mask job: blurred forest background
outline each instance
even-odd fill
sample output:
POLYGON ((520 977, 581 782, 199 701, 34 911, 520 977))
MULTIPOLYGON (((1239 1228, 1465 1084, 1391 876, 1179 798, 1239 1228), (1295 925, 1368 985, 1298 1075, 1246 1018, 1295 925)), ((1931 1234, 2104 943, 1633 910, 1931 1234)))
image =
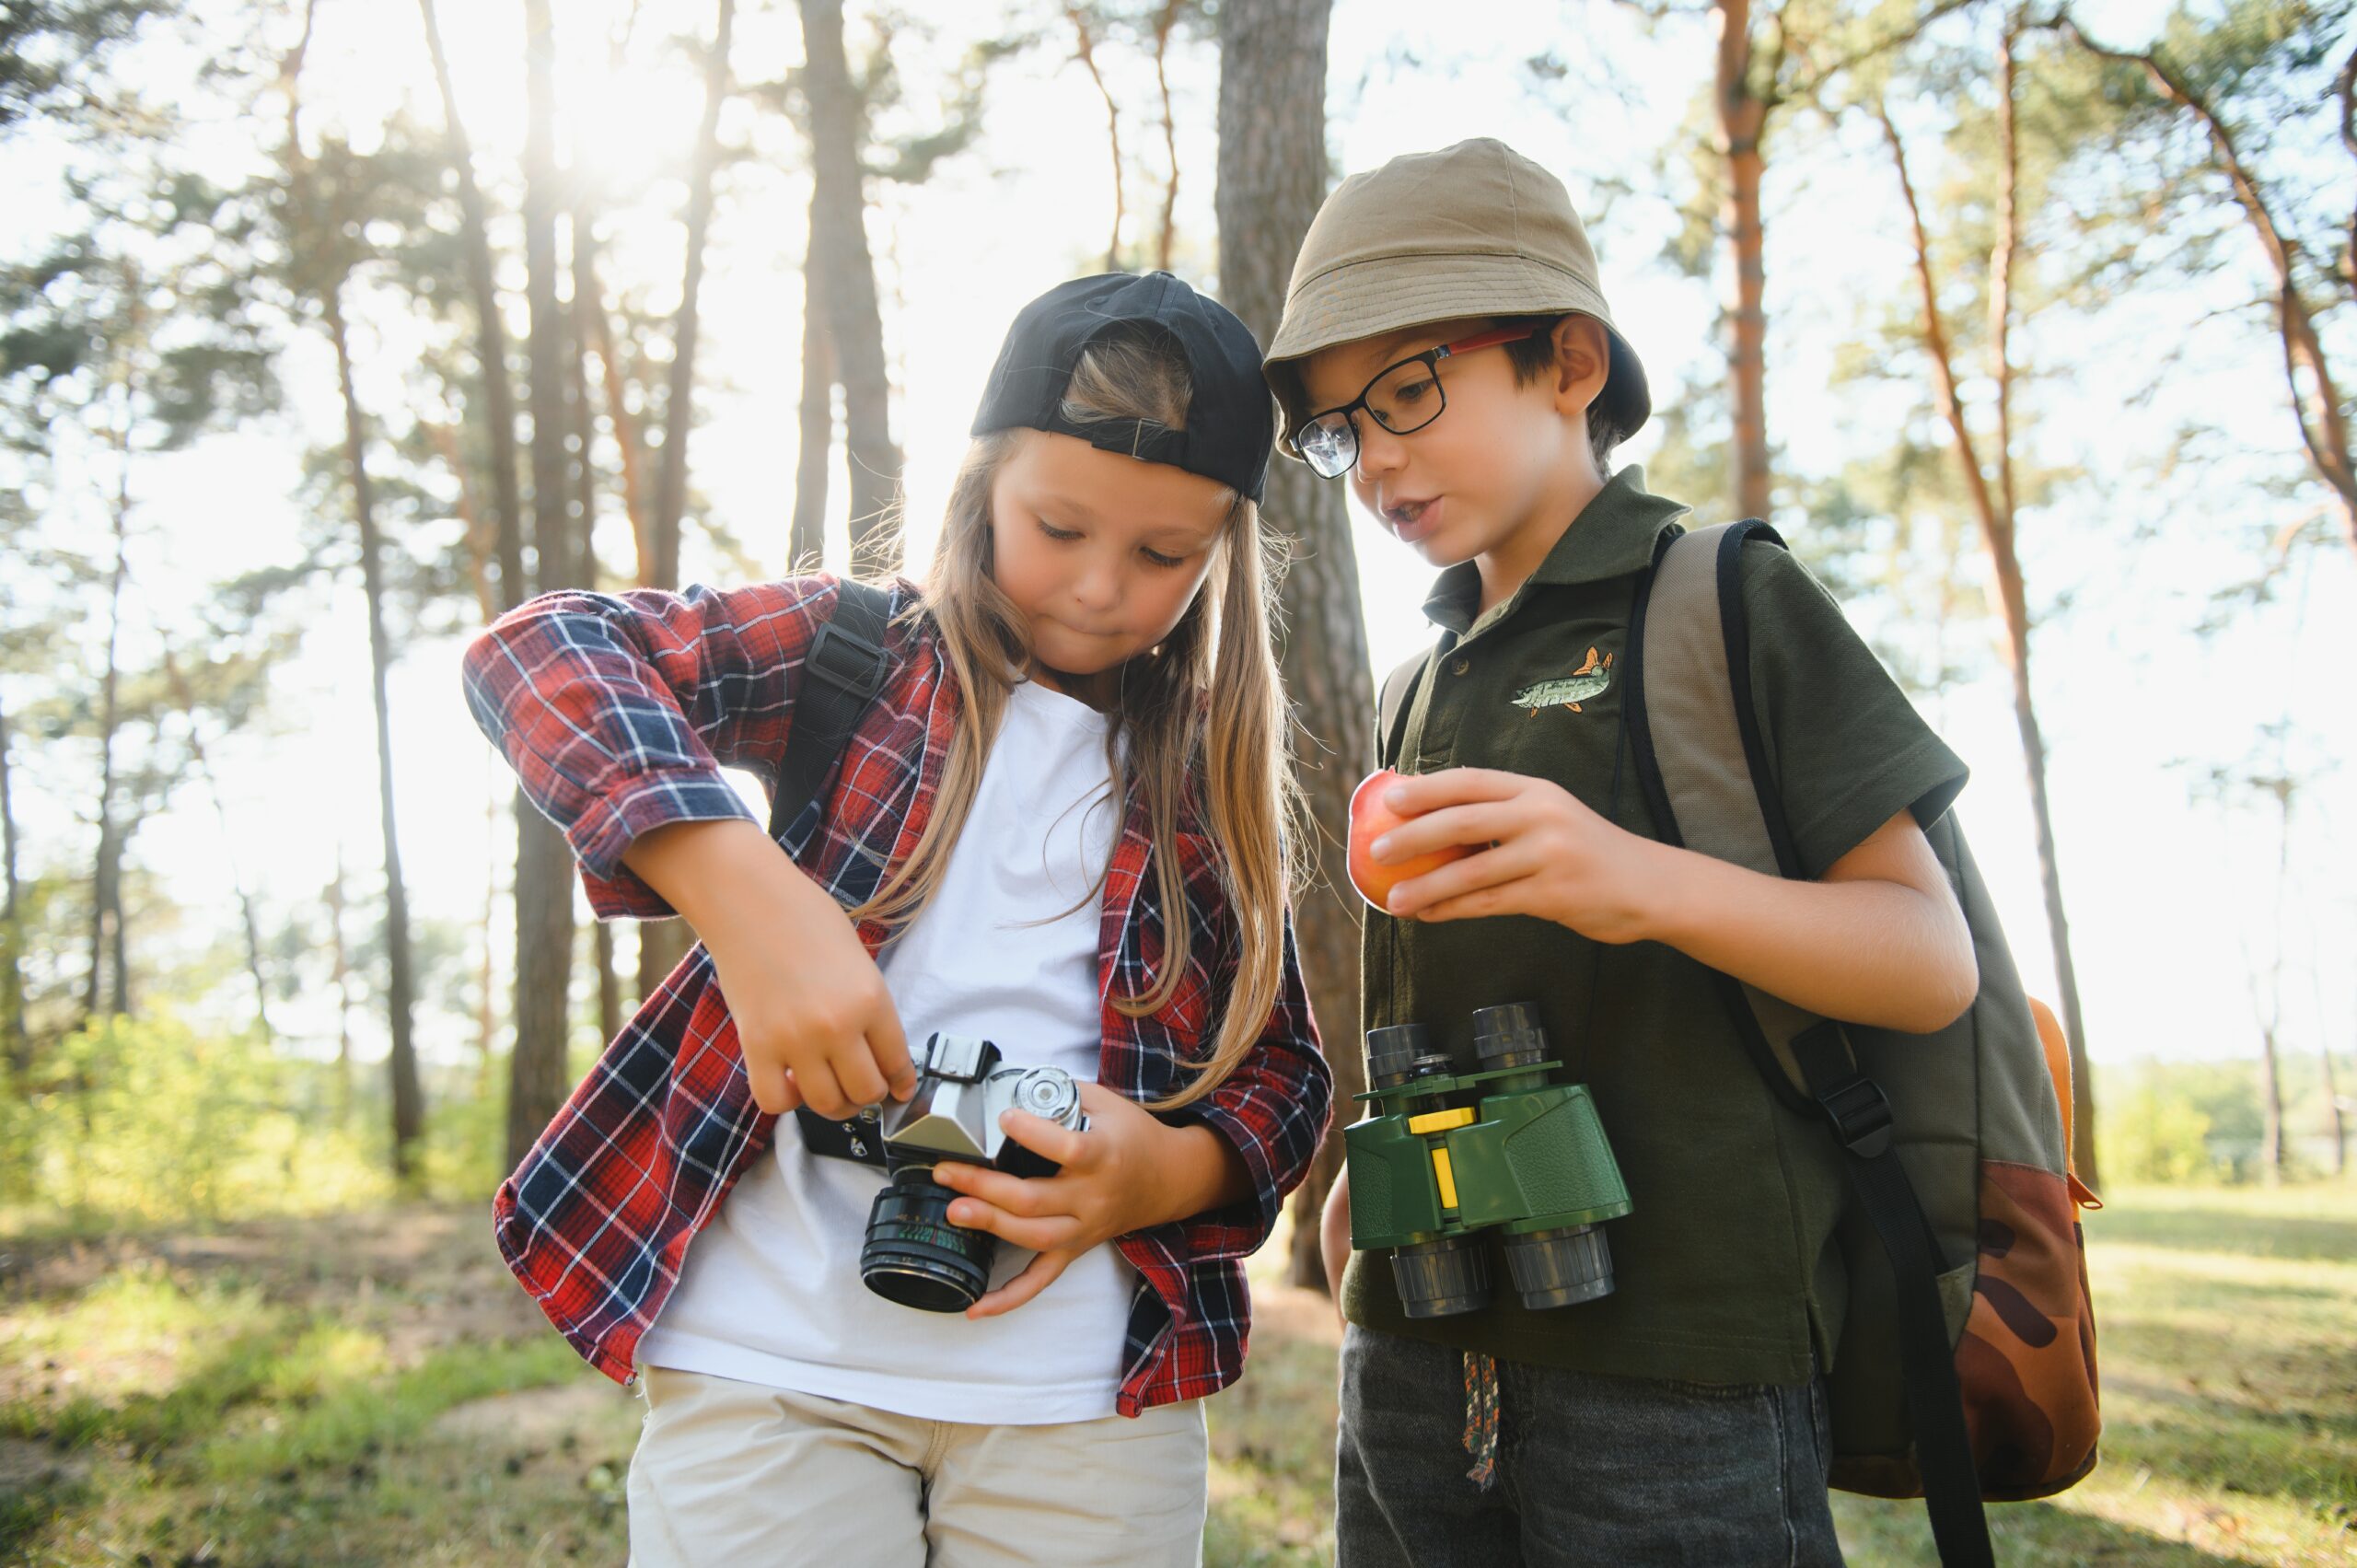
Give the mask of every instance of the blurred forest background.
MULTIPOLYGON (((2127 1464, 2008 1528, 2055 1561, 2347 1561, 2357 1550, 2357 1203, 2346 1169, 2357 1091, 2357 865, 2350 773, 2357 719, 2357 32, 2347 0, 1723 0, 1422 5, 1389 0, 991 0, 957 6, 774 0, 9 0, 0 17, 0 1562, 613 1560, 629 1427, 489 1260, 486 1197, 688 937, 678 924, 596 923, 565 852, 464 717, 456 651, 485 621, 540 590, 746 580, 801 566, 921 573, 973 400, 1012 310, 1053 281, 1109 267, 1176 270, 1269 334, 1301 231, 1340 174, 1474 134, 1501 134, 1564 176, 1595 237, 1618 319, 1652 371, 1656 421, 1621 455, 1707 520, 1765 515, 1794 540, 1977 772, 1963 804, 2027 978, 2065 1018, 2080 1087, 2079 1169, 2116 1201, 2090 1223, 2127 1464)), ((1368 752, 1374 676, 1421 645, 1424 574, 1295 464, 1278 463, 1268 513, 1295 540, 1283 656, 1314 806, 1332 842, 1368 752)), ((1315 1561, 1323 1550, 1331 1332, 1300 1225, 1261 1258, 1264 1383, 1222 1401, 1214 1561, 1315 1561)), ((1304 958, 1338 1072, 1356 1073, 1355 901, 1321 884, 1302 895, 1304 958)), ((1920 1559, 1911 1515, 1844 1506, 1853 1556, 1920 1559)))

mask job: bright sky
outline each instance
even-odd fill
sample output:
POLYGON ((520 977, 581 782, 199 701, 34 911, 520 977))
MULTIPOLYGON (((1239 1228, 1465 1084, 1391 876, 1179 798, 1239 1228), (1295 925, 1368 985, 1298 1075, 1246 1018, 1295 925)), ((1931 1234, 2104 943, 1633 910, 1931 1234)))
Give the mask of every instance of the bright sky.
MULTIPOLYGON (((2033 389, 2040 458, 2087 466, 2096 480, 2025 518, 2022 547, 2034 605, 2066 608, 2037 633, 2034 663, 2090 1045, 2098 1060, 2249 1054, 2258 1049, 2248 967, 2269 952, 2275 894, 2273 819, 2193 798, 2199 773, 2252 754, 2260 724, 2292 715, 2294 761, 2332 761, 2300 804, 2285 920, 2284 1040, 2295 1051, 2357 1035, 2357 923, 2349 770, 2357 724, 2340 673, 2357 666, 2357 569, 2340 548, 2303 552, 2276 604, 2207 639, 2194 633, 2213 590, 2251 575, 2262 539, 2316 509, 2316 486, 2278 494, 2300 467, 2278 364, 2246 320, 2208 320, 2200 299, 2144 298, 2061 331, 2021 328, 2029 362, 2077 378, 2033 389), (2192 412, 2221 429, 2199 471, 2163 468, 2169 433, 2192 412), (2158 400, 2131 403, 2154 342, 2182 349, 2185 367, 2158 400)), ((914 561, 923 558, 981 381, 1012 311, 1044 286, 1099 266, 1112 203, 1100 100, 1057 36, 993 80, 986 138, 920 191, 881 190, 870 227, 879 250, 914 561)), ((1585 212, 1601 181, 1673 137, 1708 61, 1693 28, 1646 40, 1626 7, 1574 6, 1560 29, 1536 40, 1525 8, 1339 0, 1329 80, 1330 151, 1345 171, 1476 134, 1498 134, 1565 176, 1585 212), (1565 48, 1592 36, 1627 70, 1619 99, 1581 79, 1536 85, 1520 64, 1538 41, 1565 48)), ((229 847, 274 914, 317 895, 337 854, 365 873, 378 858, 364 622, 355 587, 325 609, 268 726, 216 745, 228 795, 228 841, 199 787, 134 844, 183 900, 227 925, 229 847)), ((773 569, 782 564, 792 484, 805 203, 800 149, 772 122, 734 180, 703 299, 705 356, 692 466, 716 517, 773 569)), ((1834 350, 1904 285, 1907 253, 1887 165, 1869 144, 1771 162, 1768 273, 1771 436, 1800 469, 1825 469, 1897 427, 1917 396, 1829 390, 1834 350)), ((296 554, 300 446, 341 437, 331 362, 315 333, 287 361, 293 432, 256 430, 147 467, 140 476, 134 614, 161 617, 221 576, 296 554)), ((506 877, 513 834, 487 828, 484 802, 506 784, 460 703, 455 642, 414 646, 392 679, 401 840, 418 915, 472 927, 482 912, 487 866, 506 877)), ((701 103, 690 64, 647 40, 708 28, 708 4, 647 4, 626 78, 605 83, 604 4, 581 0, 556 7, 593 161, 620 189, 685 153, 701 103)), ((1961 806, 2031 989, 2053 991, 2019 749, 2003 670, 1994 662, 1924 705, 1976 772, 1961 806)), ((1624 198, 1595 227, 1608 295, 1662 401, 1684 380, 1714 377, 1713 294, 1656 260, 1668 220, 1659 203, 1624 198)), ((328 0, 308 70, 310 101, 361 134, 401 102, 439 121, 413 8, 328 0)), ((504 168, 521 140, 521 50, 510 7, 444 7, 461 98, 486 168, 504 168)), ((1215 62, 1208 42, 1173 52, 1180 172, 1178 271, 1213 285, 1215 62)), ((1369 638, 1380 671, 1422 644, 1426 568, 1356 518, 1369 638)), ((1159 203, 1162 156, 1148 62, 1123 45, 1105 53, 1123 104, 1132 237, 1159 203)), ((617 223, 609 277, 649 285, 648 305, 667 309, 677 273, 676 200, 660 199, 617 223)), ((363 320, 363 400, 397 408, 416 332, 381 304, 363 320)), ((789 6, 738 17, 738 75, 777 75, 799 56, 789 6)), ((34 799, 36 859, 87 854, 60 799, 34 799)), ((423 1014, 425 1050, 448 1061, 472 1048, 462 1019, 423 1014)), ((55 200, 27 163, 1 177, 29 213, 55 200)), ((964 8, 946 59, 1010 6, 964 8)), ((933 93, 917 49, 902 73, 922 121, 933 93)), ((606 561, 628 562, 627 534, 610 515, 606 561)), ((2141 6, 2106 18, 2112 37, 2135 38, 2141 6)), ((323 1009, 283 1022, 332 1040, 323 1009)), ((1887 621, 1888 604, 1852 605, 1862 624, 1887 621)), ((690 540, 690 576, 714 570, 690 540)), ((1623 453, 1643 461, 1654 431, 1623 453)))

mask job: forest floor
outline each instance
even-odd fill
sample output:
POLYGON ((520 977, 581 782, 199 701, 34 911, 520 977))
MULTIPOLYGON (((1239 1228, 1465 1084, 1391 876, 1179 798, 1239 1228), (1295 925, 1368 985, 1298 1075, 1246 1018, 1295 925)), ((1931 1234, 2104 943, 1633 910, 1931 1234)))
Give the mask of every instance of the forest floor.
MULTIPOLYGON (((632 1394, 584 1367, 505 1275, 482 1208, 408 1207, 189 1233, 0 1236, 0 1563, 148 1568, 579 1564, 615 1568, 625 1559, 624 1480, 641 1410, 632 1394)), ((2085 1482, 2050 1501, 1991 1508, 2003 1563, 2357 1564, 2357 1183, 2283 1189, 2151 1189, 2121 1192, 2087 1220, 2107 1424, 2101 1465, 2085 1482)), ((1213 1461, 1207 1563, 1303 1566, 1329 1561, 1336 1321, 1325 1298, 1279 1283, 1280 1245, 1255 1260, 1256 1321, 1249 1374, 1209 1406, 1213 1461)), ((1836 1518, 1854 1565, 1933 1562, 1921 1505, 1837 1496, 1836 1518)))

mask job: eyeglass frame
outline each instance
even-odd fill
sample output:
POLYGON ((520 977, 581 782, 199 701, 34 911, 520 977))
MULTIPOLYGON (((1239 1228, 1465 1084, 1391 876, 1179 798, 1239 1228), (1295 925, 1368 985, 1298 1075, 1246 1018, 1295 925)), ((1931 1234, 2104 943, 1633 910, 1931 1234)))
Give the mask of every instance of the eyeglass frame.
POLYGON ((1543 337, 1552 330, 1552 322, 1532 327, 1494 329, 1410 355, 1385 366, 1367 381, 1358 395, 1348 402, 1306 415, 1289 435, 1293 445, 1306 465, 1322 479, 1339 479, 1348 474, 1360 459, 1361 444, 1353 412, 1363 410, 1389 434, 1404 436, 1427 428, 1446 411, 1446 391, 1437 368, 1439 361, 1487 348, 1543 337), (1431 417, 1404 430, 1393 428, 1366 400, 1376 385, 1405 366, 1422 362, 1431 369, 1434 385, 1440 396, 1431 417), (1332 473, 1318 472, 1318 465, 1310 459, 1301 436, 1313 425, 1339 413, 1351 438, 1350 460, 1332 473))

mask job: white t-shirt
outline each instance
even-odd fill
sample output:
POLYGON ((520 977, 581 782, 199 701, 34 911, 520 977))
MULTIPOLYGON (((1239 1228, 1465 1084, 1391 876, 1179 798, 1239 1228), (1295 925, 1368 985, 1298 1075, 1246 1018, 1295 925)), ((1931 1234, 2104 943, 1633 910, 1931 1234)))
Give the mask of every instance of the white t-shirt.
MULTIPOLYGON (((807 1153, 790 1116, 780 1120, 772 1151, 747 1171, 688 1251, 680 1282, 638 1347, 638 1361, 841 1400, 923 1419, 1022 1425, 1092 1419, 1113 1414, 1136 1272, 1109 1244, 1085 1253, 1039 1295, 1007 1315, 979 1321, 902 1307, 867 1290, 857 1267, 869 1210, 886 1178, 879 1168, 807 1153)), ((932 901, 878 962, 912 1050, 936 1030, 989 1038, 1013 1065, 1054 1065, 1093 1082, 1099 1063, 1102 998, 1098 965, 1101 879, 1120 821, 1106 749, 1107 718, 1071 697, 1028 683, 1015 688, 968 819, 932 901)), ((992 1285, 1011 1279, 1033 1255, 1000 1242, 992 1285)))

